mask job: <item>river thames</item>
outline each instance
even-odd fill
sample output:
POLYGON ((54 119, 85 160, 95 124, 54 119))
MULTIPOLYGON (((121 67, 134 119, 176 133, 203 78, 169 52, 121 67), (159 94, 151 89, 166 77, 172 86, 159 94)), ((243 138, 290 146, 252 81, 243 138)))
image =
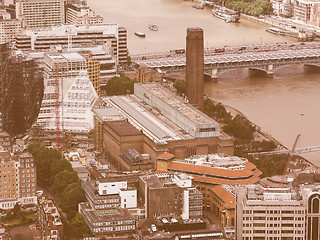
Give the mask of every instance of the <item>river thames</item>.
MULTIPOLYGON (((297 135, 301 134, 297 147, 303 147, 320 145, 319 137, 320 133, 320 70, 313 68, 298 65, 282 69, 275 73, 273 77, 269 77, 262 73, 253 72, 246 70, 238 70, 227 72, 220 76, 218 80, 205 83, 205 93, 217 101, 235 108, 247 116, 251 121, 260 126, 262 130, 270 134, 287 147, 291 148, 297 135)), ((104 17, 104 22, 114 22, 128 29, 128 46, 130 54, 161 52, 176 49, 185 48, 186 28, 196 26, 204 29, 205 47, 222 47, 227 45, 260 44, 295 41, 296 40, 279 36, 265 32, 266 26, 242 18, 239 24, 225 23, 221 20, 216 18, 210 13, 210 9, 198 10, 191 7, 194 3, 180 0, 88 0, 88 5, 99 14, 104 17), (148 29, 148 24, 157 24, 160 31, 152 31, 148 29), (134 35, 136 31, 145 33, 147 38, 140 38, 134 35)), ((320 152, 301 155, 320 167, 320 152)))

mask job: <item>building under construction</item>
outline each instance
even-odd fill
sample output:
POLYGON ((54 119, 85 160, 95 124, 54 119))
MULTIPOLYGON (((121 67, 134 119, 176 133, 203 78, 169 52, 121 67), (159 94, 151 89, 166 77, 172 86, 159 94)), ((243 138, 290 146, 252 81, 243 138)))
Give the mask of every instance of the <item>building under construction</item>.
POLYGON ((19 51, 10 51, 7 44, 0 44, 1 58, 1 102, 2 124, 3 129, 13 136, 14 135, 25 133, 36 120, 38 116, 43 95, 43 77, 41 73, 38 69, 38 66, 34 60, 28 58, 19 51))

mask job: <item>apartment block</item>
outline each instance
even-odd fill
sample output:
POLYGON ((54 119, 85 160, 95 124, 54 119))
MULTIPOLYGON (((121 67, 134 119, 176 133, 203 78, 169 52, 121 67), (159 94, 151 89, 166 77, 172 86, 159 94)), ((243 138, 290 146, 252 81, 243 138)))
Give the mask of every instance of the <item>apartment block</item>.
POLYGON ((61 216, 57 208, 52 200, 47 197, 43 195, 42 195, 38 197, 37 204, 37 212, 36 227, 40 230, 41 234, 41 239, 46 240, 52 239, 55 240, 60 240, 64 239, 64 227, 61 220, 61 216))
POLYGON ((37 182, 36 173, 36 169, 33 156, 28 152, 17 153, 17 161, 19 164, 18 174, 19 178, 18 180, 19 182, 19 188, 20 204, 24 205, 29 204, 36 204, 37 182))
MULTIPOLYGON (((37 203, 36 192, 37 187, 36 178, 36 170, 33 157, 29 152, 23 152, 13 153, 0 146, 0 209, 12 209, 16 203, 23 205, 33 205, 37 203)), ((0 132, 0 137, 7 134, 4 132, 0 132)), ((8 146, 10 143, 9 139, 5 145, 8 146)))
POLYGON ((58 26, 64 24, 65 18, 64 4, 65 0, 16 0, 16 19, 23 21, 24 27, 32 29, 41 29, 48 28, 52 26, 58 26))

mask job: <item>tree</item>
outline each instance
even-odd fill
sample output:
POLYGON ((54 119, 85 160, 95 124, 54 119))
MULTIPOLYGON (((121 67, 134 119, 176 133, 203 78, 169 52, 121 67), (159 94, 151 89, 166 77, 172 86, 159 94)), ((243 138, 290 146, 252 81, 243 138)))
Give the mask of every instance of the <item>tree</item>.
POLYGON ((68 186, 69 184, 80 181, 76 172, 72 171, 65 170, 61 172, 54 176, 52 187, 53 192, 58 196, 61 197, 64 191, 68 186))
POLYGON ((180 95, 184 95, 185 93, 186 83, 185 79, 179 79, 175 80, 175 81, 173 85, 176 89, 178 94, 180 95))
POLYGON ((90 230, 87 225, 84 217, 81 213, 77 213, 75 217, 72 222, 72 226, 75 232, 80 236, 90 236, 91 234, 90 230))
POLYGON ((125 95, 129 93, 133 93, 134 85, 134 81, 130 79, 127 77, 114 77, 110 79, 109 79, 106 85, 106 92, 109 96, 116 95, 125 95))
POLYGON ((63 211, 67 213, 68 219, 73 219, 75 216, 77 212, 78 204, 81 202, 87 201, 86 200, 84 193, 80 184, 81 183, 77 181, 70 184, 66 187, 62 194, 60 199, 59 204, 63 211))

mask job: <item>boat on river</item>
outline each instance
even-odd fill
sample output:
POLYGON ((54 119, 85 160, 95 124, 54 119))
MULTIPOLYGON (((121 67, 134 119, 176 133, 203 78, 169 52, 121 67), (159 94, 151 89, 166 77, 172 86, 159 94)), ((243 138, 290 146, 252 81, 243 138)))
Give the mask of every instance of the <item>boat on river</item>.
POLYGON ((148 28, 154 31, 158 31, 158 26, 155 24, 151 24, 147 27, 150 27, 148 28))
POLYGON ((200 4, 202 5, 194 5, 191 7, 198 9, 204 9, 204 5, 200 4))
POLYGON ((271 27, 265 30, 265 31, 278 35, 285 35, 285 32, 282 30, 278 28, 274 27, 271 27))
POLYGON ((222 8, 213 9, 212 12, 213 15, 223 20, 228 23, 231 22, 235 22, 235 23, 239 22, 240 16, 240 11, 231 12, 227 12, 229 11, 225 9, 227 8, 222 7, 222 8))
POLYGON ((144 38, 145 37, 145 33, 139 32, 135 32, 135 34, 136 36, 144 38))

